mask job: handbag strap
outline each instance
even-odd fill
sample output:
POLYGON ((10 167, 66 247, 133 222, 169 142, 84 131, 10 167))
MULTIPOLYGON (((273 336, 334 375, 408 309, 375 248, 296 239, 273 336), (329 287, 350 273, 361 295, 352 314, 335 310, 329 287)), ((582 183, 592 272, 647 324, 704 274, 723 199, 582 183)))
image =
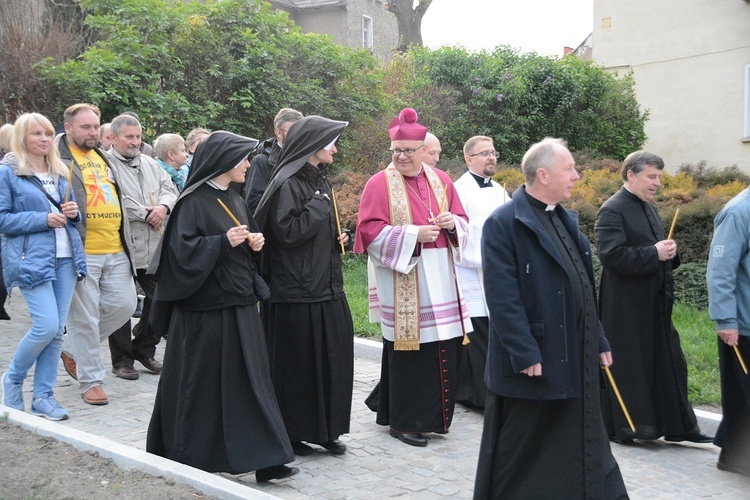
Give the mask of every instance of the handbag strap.
POLYGON ((54 206, 62 213, 63 211, 60 203, 56 200, 51 197, 38 180, 34 177, 33 179, 27 176, 26 179, 39 189, 54 206))

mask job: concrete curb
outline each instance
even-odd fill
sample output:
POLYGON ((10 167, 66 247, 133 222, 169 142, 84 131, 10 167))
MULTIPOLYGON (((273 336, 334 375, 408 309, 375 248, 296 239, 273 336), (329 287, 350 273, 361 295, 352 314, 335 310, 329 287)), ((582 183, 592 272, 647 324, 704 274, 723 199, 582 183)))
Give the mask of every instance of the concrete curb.
POLYGON ((354 355, 355 357, 367 359, 373 361, 380 362, 382 357, 382 342, 355 337, 354 340, 354 355))
MULTIPOLYGON (((355 357, 359 357, 370 360, 380 362, 382 355, 382 342, 359 338, 354 338, 354 353, 355 357)), ((715 434, 718 425, 722 418, 720 414, 697 409, 694 409, 701 431, 708 434, 715 434)))
POLYGON ((133 447, 121 444, 106 438, 80 431, 33 415, 0 405, 0 416, 7 415, 8 421, 24 429, 42 436, 47 436, 68 444, 81 451, 98 453, 102 457, 111 459, 120 467, 127 470, 136 469, 155 476, 162 476, 181 484, 187 484, 202 493, 223 499, 240 500, 246 499, 263 500, 277 499, 278 497, 262 492, 228 479, 161 457, 146 452, 133 447))
MULTIPOLYGON (((122 444, 106 438, 81 431, 23 412, 10 408, 0 404, 0 417, 7 415, 8 421, 24 429, 42 436, 52 437, 81 451, 94 452, 105 458, 111 459, 120 467, 127 470, 136 469, 155 476, 162 476, 181 484, 187 484, 204 494, 218 497, 222 499, 236 499, 267 500, 280 498, 243 485, 234 481, 122 444)), ((354 338, 354 356, 379 362, 382 354, 382 343, 366 339, 354 338)))

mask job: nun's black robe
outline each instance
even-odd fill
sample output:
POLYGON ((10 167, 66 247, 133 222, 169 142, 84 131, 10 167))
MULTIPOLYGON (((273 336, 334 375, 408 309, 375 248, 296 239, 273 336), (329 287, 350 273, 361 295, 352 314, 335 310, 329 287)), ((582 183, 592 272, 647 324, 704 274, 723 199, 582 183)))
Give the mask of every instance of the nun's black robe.
POLYGON ((255 217, 267 238, 264 250, 264 270, 270 282, 271 296, 267 335, 272 378, 290 441, 321 443, 337 440, 341 435, 349 432, 353 384, 353 324, 345 293, 332 190, 325 166, 315 167, 305 160, 334 141, 347 124, 311 115, 293 124, 287 136, 276 171, 256 211, 255 217))
POLYGON ((255 263, 253 253, 246 243, 232 248, 225 233, 235 224, 216 199, 221 199, 251 232, 257 232, 254 222, 248 218, 243 199, 233 190, 219 190, 207 183, 198 183, 187 196, 181 197, 170 219, 157 263, 159 280, 151 320, 153 326, 168 336, 164 364, 147 438, 147 451, 210 472, 243 473, 293 461, 294 457, 272 386, 263 331, 256 305, 258 298, 254 292, 255 263))

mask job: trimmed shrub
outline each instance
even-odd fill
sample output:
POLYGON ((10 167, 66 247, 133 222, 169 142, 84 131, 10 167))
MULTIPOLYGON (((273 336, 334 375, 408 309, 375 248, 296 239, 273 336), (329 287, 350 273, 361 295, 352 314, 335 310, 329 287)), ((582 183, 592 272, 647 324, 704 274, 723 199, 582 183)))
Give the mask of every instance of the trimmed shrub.
POLYGON ((686 263, 677 268, 673 273, 675 285, 675 301, 702 310, 707 310, 708 306, 708 296, 706 282, 707 260, 686 263))

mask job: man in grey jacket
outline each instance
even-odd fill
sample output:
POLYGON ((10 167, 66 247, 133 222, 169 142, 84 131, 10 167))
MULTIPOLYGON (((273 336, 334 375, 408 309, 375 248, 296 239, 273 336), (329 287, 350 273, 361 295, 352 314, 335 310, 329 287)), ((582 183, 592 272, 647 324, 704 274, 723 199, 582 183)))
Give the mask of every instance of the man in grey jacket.
POLYGON ((726 204, 715 218, 715 227, 708 264, 707 279, 709 298, 709 314, 717 329, 722 398, 722 419, 713 444, 722 448, 717 464, 718 469, 750 476, 750 378, 744 373, 740 358, 747 365, 750 357, 750 189, 745 189, 726 204))
POLYGON ((179 195, 178 189, 169 176, 155 160, 140 151, 142 129, 138 119, 126 113, 115 118, 111 123, 110 138, 113 147, 106 153, 110 162, 117 173, 123 198, 123 209, 124 221, 129 227, 129 236, 126 243, 136 270, 136 280, 145 293, 141 321, 132 329, 133 337, 131 341, 131 324, 130 320, 108 338, 112 360, 113 371, 117 377, 134 381, 140 377, 133 365, 137 359, 149 372, 160 373, 163 364, 155 359, 156 346, 161 339, 148 325, 151 301, 156 285, 156 277, 145 273, 160 240, 165 222, 179 195))

